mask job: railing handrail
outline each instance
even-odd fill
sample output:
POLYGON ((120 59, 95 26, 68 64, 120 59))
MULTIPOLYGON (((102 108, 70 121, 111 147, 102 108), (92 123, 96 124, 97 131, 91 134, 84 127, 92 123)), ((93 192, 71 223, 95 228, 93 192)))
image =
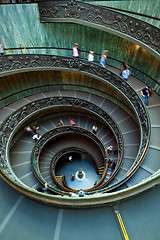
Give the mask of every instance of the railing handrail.
MULTIPOLYGON (((80 197, 73 197, 69 198, 67 195, 69 195, 69 192, 67 192, 66 191, 66 196, 54 195, 54 199, 52 195, 38 192, 35 190, 30 191, 30 188, 27 188, 17 183, 15 186, 15 181, 7 176, 3 171, 0 176, 10 185, 18 191, 27 196, 35 200, 37 200, 47 204, 51 204, 61 206, 72 207, 76 208, 90 206, 94 207, 101 206, 108 204, 119 202, 131 197, 137 194, 139 194, 145 191, 146 190, 151 188, 159 184, 159 174, 154 176, 149 180, 151 181, 145 181, 138 184, 131 188, 119 191, 113 194, 107 194, 99 195, 99 197, 92 195, 91 199, 90 197, 88 202, 88 198, 84 197, 80 199, 78 198, 80 197)), ((58 193, 63 195, 63 191, 58 191, 60 192, 58 193)))
MULTIPOLYGON (((112 84, 113 86, 114 81, 116 81, 114 87, 117 88, 117 91, 121 91, 122 96, 124 93, 130 102, 136 114, 136 108, 137 110, 137 116, 139 120, 139 122, 142 117, 144 121, 144 114, 146 114, 147 120, 148 121, 148 114, 146 110, 142 101, 138 95, 129 84, 124 81, 122 81, 118 75, 109 70, 103 68, 95 64, 91 64, 86 61, 83 61, 76 59, 66 57, 66 59, 52 55, 52 56, 48 55, 47 61, 49 57, 52 59, 51 63, 53 62, 55 67, 56 61, 58 61, 58 65, 59 67, 59 63, 63 60, 62 65, 60 66, 62 69, 68 67, 68 69, 77 70, 77 68, 79 72, 79 62, 80 64, 80 69, 81 69, 83 73, 87 72, 89 67, 89 71, 93 69, 95 77, 105 80, 106 79, 106 77, 109 82, 108 84, 112 84), (69 69, 68 65, 70 62, 76 64, 70 68, 69 69), (110 78, 108 80, 108 73, 110 78), (141 109, 140 113, 138 110, 141 109), (137 100, 137 104, 136 106, 136 102, 137 100), (121 85, 118 84, 121 83, 121 85)), ((4 63, 5 65, 9 60, 9 67, 7 64, 7 68, 6 72, 8 72, 13 69, 14 71, 16 70, 15 66, 19 69, 19 65, 15 65, 20 59, 20 63, 21 69, 19 70, 25 70, 29 65, 31 68, 30 62, 34 63, 34 67, 36 70, 36 66, 41 66, 41 59, 43 60, 44 55, 40 54, 40 55, 35 54, 33 55, 27 55, 24 57, 17 55, 7 57, 3 57, 4 63), (27 66, 25 61, 26 57, 28 59, 27 66), (37 65, 35 65, 36 62, 37 65)), ((151 128, 149 122, 144 122, 142 124, 141 129, 141 133, 143 133, 144 137, 144 139, 149 139, 150 137, 150 132, 146 132, 145 129, 151 128), (142 128, 143 125, 143 130, 142 128)), ((141 142, 141 152, 147 151, 144 148, 144 143, 141 142)), ((12 126, 15 121, 18 121, 19 118, 15 118, 12 124, 12 126)), ((2 131, 6 127, 2 125, 2 131)), ((3 70, 5 74, 5 67, 3 70)), ((43 67, 45 66, 43 61, 43 67)), ((45 103, 43 99, 43 104, 45 103)), ((46 63, 48 64, 48 60, 46 63)), ((47 104, 48 106, 48 102, 47 100, 47 104)), ((20 117, 21 120, 21 115, 20 117)), ((136 160, 137 162, 137 157, 136 160)))
MULTIPOLYGON (((72 48, 68 48, 54 47, 27 47, 23 48, 25 47, 20 47, 14 48, 10 47, 12 48, 4 48, 5 51, 11 50, 37 50, 41 49, 58 50, 62 50, 71 51, 72 53, 72 48)), ((160 85, 160 83, 155 79, 148 74, 137 68, 130 64, 129 63, 130 68, 135 70, 141 73, 146 76, 152 80, 157 84, 160 85)), ((119 62, 121 64, 125 61, 120 60, 110 56, 107 53, 107 59, 109 59, 119 62)), ((87 53, 89 54, 90 49, 89 51, 80 49, 79 48, 79 52, 83 53, 87 53)), ((94 55, 97 55, 100 59, 101 55, 101 54, 94 52, 94 55)), ((29 53, 24 53, 21 51, 21 54, 31 54, 29 53)), ((88 59, 86 58, 80 57, 80 58, 84 59, 88 59)), ((109 64, 107 65, 111 66, 113 65, 109 64)), ((120 69, 121 65, 120 67, 117 69, 120 69)), ((118 67, 113 66, 116 68, 118 67)), ((48 55, 47 52, 46 55, 48 55)), ((45 54, 44 52, 43 54, 45 54)), ((7 55, 9 55, 8 53, 7 55)), ((95 62, 97 62, 96 60, 95 62)))
MULTIPOLYGON (((31 163, 33 171, 36 177, 40 179, 41 182, 44 182, 44 180, 42 176, 41 175, 39 167, 39 157, 35 162, 35 157, 34 155, 36 151, 36 157, 37 155, 37 150, 42 151, 41 144, 39 143, 42 142, 43 146, 42 144, 43 149, 44 147, 47 143, 49 141, 55 137, 57 137, 57 134, 52 135, 51 133, 57 130, 63 130, 60 132, 58 131, 59 134, 72 133, 73 133, 73 130, 73 129, 82 130, 82 133, 79 131, 78 130, 77 134, 82 134, 85 136, 86 136, 92 140, 93 141, 95 141, 96 140, 92 139, 92 136, 98 140, 102 145, 104 149, 104 152, 102 152, 103 159, 107 159, 108 158, 107 156, 106 149, 103 143, 98 136, 97 136, 89 130, 78 126, 65 125, 63 126, 57 127, 52 129, 47 132, 41 137, 40 142, 38 142, 35 145, 32 151, 31 158, 31 163), (45 136, 47 139, 47 141, 42 140, 45 136), (72 131, 69 131, 69 129, 72 130, 72 131), (86 132, 86 135, 83 134, 85 134, 86 132), (37 148, 36 150, 36 146, 37 148)), ((52 164, 57 154, 57 152, 52 159, 50 166, 51 174, 53 178, 55 183, 62 189, 66 191, 62 185, 56 180, 56 177, 52 170, 53 165, 52 164)), ((103 181, 107 171, 107 164, 104 162, 105 167, 104 172, 100 180, 97 184, 98 186, 103 181)), ((70 188, 70 192, 71 191, 75 192, 75 190, 70 188)), ((102 151, 102 149, 101 150, 99 145, 98 144, 98 148, 102 151)), ((86 192, 90 191, 90 189, 87 189, 86 192)), ((51 188, 54 192, 54 188, 51 187, 51 188)), ((61 152, 62 152, 62 150, 58 151, 61 152)), ((85 152, 87 152, 86 150, 85 148, 85 152)), ((69 148, 64 148, 67 149, 69 148)))
MULTIPOLYGON (((71 152, 73 152, 72 147, 68 147, 64 148, 60 150, 55 154, 54 155, 51 161, 50 168, 50 169, 52 173, 54 168, 54 175, 55 173, 55 164, 57 164, 57 163, 62 156, 66 154, 66 152, 62 152, 65 150, 67 150, 67 153, 71 152), (56 157, 57 157, 58 153, 59 155, 57 160, 56 158, 56 163, 54 162, 56 157)), ((93 159, 96 166, 97 173, 98 173, 98 169, 99 167, 97 162, 93 155, 86 150, 79 147, 75 147, 78 149, 78 148, 81 149, 87 153, 85 154, 87 154, 93 159)))

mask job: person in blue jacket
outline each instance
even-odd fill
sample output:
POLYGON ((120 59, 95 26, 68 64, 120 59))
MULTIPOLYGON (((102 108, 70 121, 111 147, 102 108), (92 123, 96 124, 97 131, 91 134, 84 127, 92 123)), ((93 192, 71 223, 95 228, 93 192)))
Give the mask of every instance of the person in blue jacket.
POLYGON ((106 65, 106 61, 107 57, 106 55, 102 55, 100 61, 100 66, 104 67, 105 69, 106 65))
POLYGON ((130 76, 130 72, 127 66, 126 67, 124 71, 123 69, 122 75, 123 79, 127 81, 128 81, 128 77, 130 76))
POLYGON ((141 90, 141 94, 143 102, 147 105, 145 106, 148 106, 151 94, 151 88, 148 86, 147 86, 141 90))

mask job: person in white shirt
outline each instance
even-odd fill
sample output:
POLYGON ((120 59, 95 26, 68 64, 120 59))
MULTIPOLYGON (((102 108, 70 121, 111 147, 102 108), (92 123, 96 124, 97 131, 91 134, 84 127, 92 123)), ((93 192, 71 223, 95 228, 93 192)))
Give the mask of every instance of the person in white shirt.
POLYGON ((88 57, 88 61, 93 62, 94 60, 94 54, 93 56, 94 52, 92 51, 90 51, 88 57))
POLYGON ((108 154, 112 153, 113 149, 113 146, 109 145, 111 146, 107 147, 107 150, 108 154))
POLYGON ((96 125, 95 124, 92 128, 92 132, 95 134, 97 134, 97 131, 98 129, 96 125))
POLYGON ((38 141, 41 137, 39 133, 35 133, 37 134, 34 134, 32 138, 34 139, 32 140, 38 141))

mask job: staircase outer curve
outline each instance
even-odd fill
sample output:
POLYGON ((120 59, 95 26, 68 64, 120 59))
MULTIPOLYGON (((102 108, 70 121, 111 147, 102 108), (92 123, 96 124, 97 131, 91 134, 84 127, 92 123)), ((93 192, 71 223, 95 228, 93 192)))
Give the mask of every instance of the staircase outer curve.
MULTIPOLYGON (((69 96, 80 100, 83 99, 93 102, 97 105, 101 106, 104 110, 110 114, 114 121, 119 123, 119 127, 125 134, 125 144, 124 146, 125 158, 122 162, 122 156, 119 163, 118 163, 116 154, 109 156, 113 161, 117 160, 117 166, 114 172, 110 178, 111 171, 107 171, 107 179, 110 181, 114 176, 118 171, 118 180, 116 175, 117 181, 128 172, 130 168, 133 164, 139 148, 140 136, 140 132, 138 126, 130 116, 125 111, 120 108, 115 104, 98 96, 89 93, 74 91, 53 91, 51 92, 44 92, 40 94, 33 95, 24 99, 31 101, 43 98, 47 98, 47 96, 64 96, 64 97, 69 96), (126 155, 126 152, 130 154, 132 151, 132 159, 126 155), (129 120, 129 128, 125 126, 129 120), (121 163, 122 167, 118 167, 121 163)), ((57 127, 58 118, 62 118, 64 125, 68 125, 71 117, 70 115, 74 115, 76 125, 86 129, 91 130, 93 125, 96 121, 99 129, 97 134, 100 139, 102 139, 106 147, 110 145, 114 146, 116 143, 113 133, 110 133, 110 129, 107 128, 106 123, 103 127, 104 122, 100 121, 100 123, 97 118, 91 119, 89 117, 89 113, 87 110, 87 114, 84 115, 84 108, 82 113, 80 108, 78 108, 78 116, 75 116, 76 112, 68 112, 69 116, 62 113, 58 109, 58 115, 53 113, 50 120, 48 115, 47 119, 45 120, 38 118, 35 123, 30 124, 38 124, 41 130, 41 135, 53 128, 57 127)), ((32 149, 30 149, 31 143, 27 137, 28 136, 23 136, 14 146, 10 152, 10 160, 14 169, 18 175, 19 178, 24 178, 21 172, 25 172, 27 174, 26 170, 22 168, 21 164, 17 164, 16 159, 21 159, 23 149, 29 149, 31 154, 32 149), (24 145, 26 142, 26 146, 24 145), (20 168, 19 170, 18 165, 20 168)), ((58 142, 56 141, 55 151, 50 145, 48 151, 45 150, 41 157, 42 158, 43 166, 45 165, 46 170, 46 159, 50 164, 51 158, 56 152, 58 146, 58 151, 64 147, 61 143, 61 141, 58 142)), ((11 109, 17 104, 16 102, 6 108, 11 109)), ((28 163, 29 160, 27 156, 25 160, 23 155, 24 162, 28 163)), ((69 146, 74 143, 69 141, 69 146)), ((35 184, 29 184, 29 187, 33 186, 35 184)), ((30 167, 27 172, 30 174, 30 167)), ((27 181, 25 178, 25 182, 31 182, 27 181)), ((17 101, 21 103, 21 100, 17 101)), ((91 118, 94 116, 90 116, 91 118)))
MULTIPOLYGON (((70 58, 67 58, 55 56, 45 55, 25 55, 25 57, 20 55, 15 55, 13 56, 4 56, 3 61, 2 74, 9 74, 15 72, 30 70, 34 70, 38 68, 39 70, 44 68, 47 69, 60 69, 76 71, 86 73, 104 81, 105 80, 114 88, 123 93, 128 99, 132 103, 132 107, 137 115, 141 128, 141 146, 135 162, 135 165, 130 173, 122 181, 126 181, 128 176, 131 176, 137 168, 139 164, 142 160, 147 148, 150 134, 150 125, 145 108, 142 102, 138 96, 133 90, 127 82, 121 80, 119 76, 110 71, 98 66, 99 65, 87 63, 89 62, 70 58)), ((27 112, 25 106, 21 116, 20 112, 15 113, 16 118, 11 117, 7 120, 6 124, 5 129, 13 129, 13 121, 15 126, 20 121, 25 117, 27 112)), ((4 145, 6 141, 5 138, 4 133, 2 133, 2 145, 4 145)), ((35 104, 31 104, 32 108, 28 111, 30 114, 31 109, 36 110, 37 108, 35 104)), ((7 170, 9 174, 13 173, 6 167, 5 172, 7 170)), ((6 162, 4 160, 1 167, 6 166, 6 162)), ((43 105, 46 101, 42 101, 43 105)), ((51 104, 52 106, 52 100, 50 100, 51 104)), ((1 174, 5 177, 4 173, 1 174)))

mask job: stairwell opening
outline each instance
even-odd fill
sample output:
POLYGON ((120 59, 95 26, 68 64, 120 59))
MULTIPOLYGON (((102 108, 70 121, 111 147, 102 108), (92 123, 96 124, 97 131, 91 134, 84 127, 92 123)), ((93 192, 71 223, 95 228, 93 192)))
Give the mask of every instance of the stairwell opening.
POLYGON ((56 165, 55 172, 57 177, 58 176, 65 175, 65 178, 67 185, 73 189, 77 190, 84 189, 88 189, 94 186, 95 181, 99 181, 101 177, 97 172, 95 163, 91 156, 87 154, 74 152, 70 152, 62 156, 59 160, 56 165), (79 170, 82 169, 82 177, 79 176, 79 170), (74 176, 73 178, 71 177, 74 176))

